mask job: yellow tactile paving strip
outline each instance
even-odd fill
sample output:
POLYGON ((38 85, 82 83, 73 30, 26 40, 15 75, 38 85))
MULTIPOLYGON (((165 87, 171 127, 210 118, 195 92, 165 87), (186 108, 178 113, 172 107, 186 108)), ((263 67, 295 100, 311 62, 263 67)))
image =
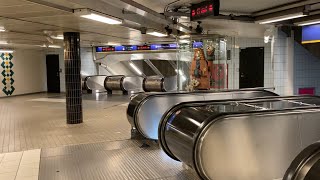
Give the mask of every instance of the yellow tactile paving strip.
MULTIPOLYGON (((130 138, 130 125, 127 121, 126 116, 126 107, 122 105, 129 101, 118 96, 113 99, 108 97, 108 101, 95 101, 95 99, 90 100, 91 96, 88 94, 83 102, 84 106, 84 123, 77 125, 67 125, 66 120, 65 103, 61 102, 32 101, 32 99, 47 98, 53 98, 45 94, 37 94, 33 95, 21 96, 0 99, 0 153, 13 152, 42 148, 57 147, 68 145, 92 143, 128 139, 130 138)), ((63 97, 57 97, 59 99, 63 97)))

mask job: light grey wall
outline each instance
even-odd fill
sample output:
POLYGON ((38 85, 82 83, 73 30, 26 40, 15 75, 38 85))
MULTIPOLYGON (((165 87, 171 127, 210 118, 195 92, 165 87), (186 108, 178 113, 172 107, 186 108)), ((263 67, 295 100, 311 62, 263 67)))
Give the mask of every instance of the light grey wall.
POLYGON ((294 90, 295 94, 298 94, 299 87, 300 88, 315 87, 317 96, 318 95, 320 95, 320 59, 314 56, 307 50, 302 46, 299 43, 295 42, 294 45, 294 90))
MULTIPOLYGON (((81 72, 83 76, 96 75, 98 74, 98 68, 94 62, 93 58, 92 49, 93 48, 81 48, 81 72)), ((61 70, 60 77, 60 86, 61 92, 65 92, 65 78, 64 59, 64 50, 62 49, 46 49, 46 54, 55 54, 59 55, 59 65, 61 70)))
POLYGON ((272 61, 271 42, 267 43, 264 43, 264 39, 262 38, 239 38, 239 37, 235 39, 235 47, 233 50, 232 55, 232 59, 227 61, 228 65, 228 85, 229 89, 239 89, 239 75, 240 53, 240 49, 244 48, 253 47, 264 47, 264 87, 274 87, 273 76, 272 61))
MULTIPOLYGON (((16 50, 12 53, 13 57, 12 61, 13 65, 12 69, 14 73, 13 77, 14 81, 13 86, 15 89, 13 95, 18 95, 32 93, 41 92, 46 91, 46 68, 45 53, 39 50, 21 49, 14 49, 16 50)), ((1 90, 4 88, 4 85, 1 81, 0 86, 0 96, 2 97, 7 95, 1 90)), ((2 67, 0 67, 0 72, 4 71, 2 67)), ((1 75, 0 81, 4 80, 2 75, 1 75)))
POLYGON ((92 48, 81 48, 81 73, 83 76, 94 75, 98 75, 98 66, 94 63, 94 59, 93 50, 92 48))

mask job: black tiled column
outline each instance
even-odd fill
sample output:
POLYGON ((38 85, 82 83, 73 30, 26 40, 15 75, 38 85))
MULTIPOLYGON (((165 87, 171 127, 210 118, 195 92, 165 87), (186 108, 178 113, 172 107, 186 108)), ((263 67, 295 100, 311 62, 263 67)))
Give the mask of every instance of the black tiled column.
POLYGON ((80 47, 80 33, 76 32, 65 32, 64 35, 64 49, 65 71, 66 94, 66 102, 67 120, 67 124, 77 124, 83 122, 82 105, 82 97, 81 80, 81 76, 80 72, 81 70, 80 47))

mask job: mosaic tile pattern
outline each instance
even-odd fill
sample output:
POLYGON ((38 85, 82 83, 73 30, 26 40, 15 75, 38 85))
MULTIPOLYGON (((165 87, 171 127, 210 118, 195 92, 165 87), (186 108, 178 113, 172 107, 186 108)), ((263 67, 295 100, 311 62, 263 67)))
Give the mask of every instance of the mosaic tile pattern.
POLYGON ((66 97, 67 119, 67 124, 78 124, 83 122, 82 103, 82 97, 81 76, 80 72, 81 68, 80 47, 80 33, 76 32, 65 32, 64 35, 64 40, 65 48, 64 52, 65 66, 65 75, 66 93, 66 97))
POLYGON ((13 75, 14 75, 12 59, 13 59, 13 55, 10 53, 1 53, 0 57, 2 61, 1 66, 3 69, 1 73, 3 77, 2 84, 3 82, 4 87, 2 90, 7 96, 11 96, 15 90, 14 85, 13 87, 14 82, 13 75))

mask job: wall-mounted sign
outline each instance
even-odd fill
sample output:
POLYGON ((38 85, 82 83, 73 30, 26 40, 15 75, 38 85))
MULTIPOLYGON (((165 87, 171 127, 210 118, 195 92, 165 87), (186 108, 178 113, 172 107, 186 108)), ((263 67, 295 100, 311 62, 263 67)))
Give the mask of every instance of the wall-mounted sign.
POLYGON ((151 46, 151 50, 164 50, 173 49, 177 49, 178 45, 177 47, 177 44, 154 44, 152 45, 151 46))
POLYGON ((199 42, 201 41, 197 42, 194 42, 193 44, 193 48, 203 48, 203 42, 199 42))
POLYGON ((115 51, 134 51, 138 50, 138 46, 134 46, 136 45, 132 46, 115 46, 115 51))
POLYGON ((302 29, 302 44, 315 43, 319 43, 320 41, 320 24, 315 25, 305 26, 302 29))
MULTIPOLYGON (((179 48, 180 47, 176 44, 153 44, 149 45, 128 45, 114 46, 100 47, 96 47, 96 52, 100 53, 103 52, 115 52, 134 51, 146 51, 165 50, 174 50, 179 48)), ((201 42, 194 42, 193 44, 193 48, 201 48, 203 47, 203 43, 201 42)))
POLYGON ((149 45, 138 45, 140 46, 134 45, 126 45, 116 46, 100 47, 96 47, 96 52, 115 52, 132 51, 138 51, 155 50, 164 50, 177 49, 178 47, 178 45, 176 44, 153 44, 149 45))
POLYGON ((96 47, 96 52, 111 52, 115 51, 115 47, 111 46, 107 46, 109 47, 96 47))
POLYGON ((191 7, 190 17, 191 21, 195 21, 212 15, 217 16, 219 15, 220 4, 220 0, 207 0, 197 4, 193 4, 191 7))
POLYGON ((143 46, 138 46, 138 49, 136 50, 151 50, 151 46, 149 45, 141 45, 143 46))

